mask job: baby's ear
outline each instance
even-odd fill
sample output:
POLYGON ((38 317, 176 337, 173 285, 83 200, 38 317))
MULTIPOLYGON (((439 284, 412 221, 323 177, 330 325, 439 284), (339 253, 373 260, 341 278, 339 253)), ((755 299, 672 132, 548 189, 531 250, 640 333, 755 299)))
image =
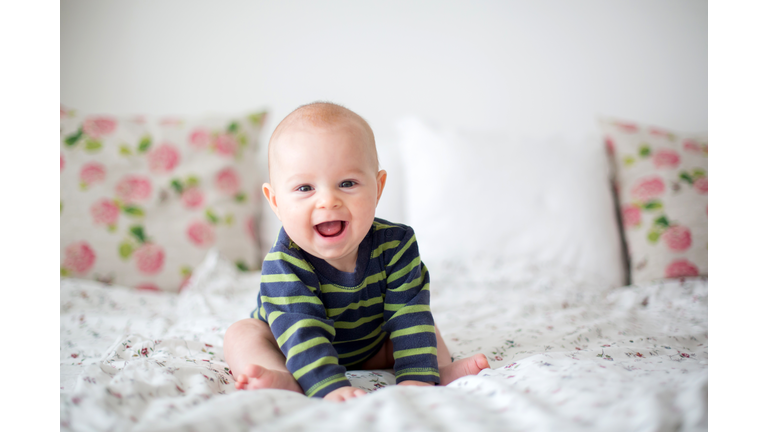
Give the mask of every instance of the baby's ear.
POLYGON ((265 197, 269 203, 272 210, 281 221, 279 211, 276 200, 276 196, 273 189, 269 183, 264 183, 262 186, 262 191, 265 197))
POLYGON ((387 178, 387 172, 384 170, 380 170, 377 175, 377 204, 378 204, 385 186, 387 178))

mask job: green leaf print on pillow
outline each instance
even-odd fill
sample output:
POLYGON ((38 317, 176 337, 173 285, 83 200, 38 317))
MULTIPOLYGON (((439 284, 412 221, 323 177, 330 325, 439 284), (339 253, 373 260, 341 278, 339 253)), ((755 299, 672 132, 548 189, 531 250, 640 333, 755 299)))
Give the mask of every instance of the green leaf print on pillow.
MULTIPOLYGON (((150 135, 143 135, 136 146, 135 152, 138 156, 149 151, 152 146, 152 139, 150 135)), ((129 157, 134 155, 134 151, 128 143, 124 143, 119 146, 119 154, 125 157, 129 157)))
POLYGON ((663 240, 668 249, 673 252, 683 252, 689 249, 692 243, 692 238, 690 229, 677 223, 671 223, 668 219, 666 215, 662 215, 654 220, 654 222, 647 236, 648 241, 652 244, 656 244, 659 240, 663 240))
POLYGON ((205 196, 201 189, 198 187, 199 181, 196 176, 188 176, 186 180, 175 178, 171 180, 170 185, 176 194, 180 196, 183 206, 188 209, 197 209, 203 206, 205 201, 205 196))
POLYGON ((642 205, 643 209, 648 211, 659 210, 663 208, 663 205, 661 201, 657 200, 650 200, 642 205))
POLYGON ((681 171, 679 175, 679 179, 693 187, 695 191, 701 194, 708 194, 708 183, 707 172, 700 168, 694 168, 690 173, 686 171, 681 171))
POLYGON ((221 216, 215 213, 213 209, 209 207, 206 210, 205 214, 208 221, 211 225, 216 225, 223 221, 224 224, 229 226, 233 224, 235 220, 234 214, 231 213, 221 216))
POLYGON ((90 153, 94 153, 100 151, 103 147, 101 139, 106 136, 110 135, 117 129, 117 122, 113 119, 109 117, 87 117, 75 133, 68 135, 64 140, 65 146, 69 148, 76 148, 82 141, 84 150, 90 153))
POLYGON ((205 213, 208 221, 213 224, 217 224, 219 222, 219 218, 211 208, 207 208, 205 213))
POLYGON ((138 217, 142 217, 145 215, 144 210, 140 207, 136 205, 126 205, 122 207, 123 212, 130 216, 138 217))
POLYGON ((77 132, 66 137, 64 141, 66 146, 71 147, 75 145, 80 140, 83 135, 83 131, 81 126, 77 132))
POLYGON ((133 243, 129 241, 125 241, 119 244, 119 253, 120 257, 124 260, 128 260, 131 256, 134 250, 133 243))
POLYGON ((670 226, 667 218, 664 214, 654 220, 652 227, 647 236, 649 242, 653 244, 657 243, 666 229, 670 226))
POLYGON ((137 239, 140 243, 143 243, 147 241, 147 239, 144 232, 144 227, 140 225, 137 225, 130 227, 129 231, 131 235, 137 239))
POLYGON ((178 193, 179 194, 183 193, 184 187, 184 186, 182 182, 178 179, 172 179, 170 184, 172 189, 178 193))
POLYGON ((85 144, 85 151, 93 153, 99 151, 102 147, 102 143, 98 140, 86 139, 85 144))
POLYGON ((666 216, 664 215, 661 216, 654 220, 654 226, 657 226, 661 228, 661 229, 665 229, 669 227, 670 225, 668 220, 666 216))
POLYGON ((162 247, 152 242, 146 234, 142 225, 134 225, 129 228, 129 235, 118 245, 118 253, 121 259, 125 261, 133 258, 140 273, 151 275, 159 273, 162 269, 164 262, 165 254, 162 247))
POLYGON ((255 113, 248 116, 248 119, 255 125, 261 125, 266 116, 266 112, 258 112, 260 113, 255 113))
POLYGON ((140 153, 144 153, 148 151, 152 145, 152 141, 151 136, 147 135, 146 135, 141 138, 137 147, 137 152, 140 153))
POLYGON ((651 156, 651 149, 649 145, 645 143, 643 143, 639 149, 638 153, 640 157, 646 158, 650 156, 651 156))

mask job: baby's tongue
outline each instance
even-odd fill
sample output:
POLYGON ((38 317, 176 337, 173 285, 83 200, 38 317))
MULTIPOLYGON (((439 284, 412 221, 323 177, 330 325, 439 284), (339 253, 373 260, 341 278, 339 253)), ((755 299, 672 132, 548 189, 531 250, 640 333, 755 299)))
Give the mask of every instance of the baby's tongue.
POLYGON ((342 228, 342 221, 331 221, 329 222, 325 222, 317 225, 317 229, 322 235, 327 236, 332 236, 339 233, 342 228))

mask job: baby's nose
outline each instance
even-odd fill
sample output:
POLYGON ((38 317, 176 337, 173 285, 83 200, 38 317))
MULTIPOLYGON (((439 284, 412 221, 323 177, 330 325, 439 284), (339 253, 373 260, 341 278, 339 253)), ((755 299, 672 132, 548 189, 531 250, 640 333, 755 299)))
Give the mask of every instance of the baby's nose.
POLYGON ((334 193, 330 191, 321 193, 317 202, 317 208, 328 208, 333 209, 341 207, 342 203, 341 199, 334 193))

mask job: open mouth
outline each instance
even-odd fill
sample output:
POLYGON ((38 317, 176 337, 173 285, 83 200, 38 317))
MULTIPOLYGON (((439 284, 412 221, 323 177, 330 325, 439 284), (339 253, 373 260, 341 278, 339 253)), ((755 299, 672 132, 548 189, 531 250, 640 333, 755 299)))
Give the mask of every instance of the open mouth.
POLYGON ((321 236, 326 237, 334 237, 338 236, 343 233, 346 227, 347 223, 346 221, 331 221, 325 222, 315 225, 315 229, 321 236))

